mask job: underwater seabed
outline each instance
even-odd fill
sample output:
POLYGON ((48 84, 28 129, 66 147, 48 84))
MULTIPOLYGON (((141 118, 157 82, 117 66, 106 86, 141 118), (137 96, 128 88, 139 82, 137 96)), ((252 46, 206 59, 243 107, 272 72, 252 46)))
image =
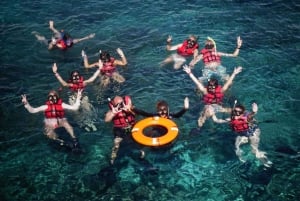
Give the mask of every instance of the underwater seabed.
MULTIPOLYGON (((274 165, 270 168, 264 167, 251 153, 247 146, 243 147, 245 158, 247 162, 243 163, 238 160, 230 146, 224 150, 218 146, 219 136, 212 135, 208 136, 198 136, 201 140, 195 138, 182 144, 175 144, 162 151, 158 149, 148 149, 146 159, 139 159, 137 153, 124 147, 122 157, 118 159, 113 166, 108 165, 109 158, 104 154, 110 150, 103 150, 95 146, 88 147, 83 155, 74 154, 49 142, 32 148, 31 151, 35 153, 35 159, 30 158, 30 154, 24 154, 25 148, 17 153, 10 162, 10 167, 5 171, 7 176, 1 183, 1 191, 6 193, 4 200, 86 200, 87 196, 91 200, 185 200, 232 200, 236 201, 249 200, 295 200, 299 192, 292 191, 299 180, 294 171, 298 171, 292 169, 284 173, 285 166, 290 167, 299 162, 299 154, 289 149, 282 147, 272 154, 276 156, 272 158, 274 165), (22 161, 30 162, 31 166, 24 166, 22 161), (287 159, 284 164, 277 163, 283 158, 287 159), (98 155, 99 162, 94 159, 92 155, 98 155), (190 151, 191 146, 194 150, 190 151), (283 185, 284 180, 287 184, 283 185)), ((87 140, 83 144, 88 142, 90 137, 86 136, 87 140)))

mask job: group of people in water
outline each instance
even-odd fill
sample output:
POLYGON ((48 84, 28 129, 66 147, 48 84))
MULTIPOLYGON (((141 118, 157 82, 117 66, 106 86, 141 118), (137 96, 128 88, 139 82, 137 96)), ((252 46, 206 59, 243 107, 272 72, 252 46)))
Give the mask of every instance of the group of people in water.
MULTIPOLYGON (((177 51, 161 62, 161 67, 174 62, 174 69, 178 69, 182 68, 195 84, 198 90, 202 93, 204 106, 200 114, 198 121, 198 127, 201 128, 207 119, 211 118, 215 123, 228 123, 237 136, 235 142, 236 154, 241 161, 244 161, 240 145, 250 142, 251 148, 253 153, 266 167, 270 167, 272 162, 268 160, 265 152, 259 150, 260 130, 254 118, 255 114, 259 111, 256 103, 252 103, 252 111, 246 111, 245 107, 235 101, 233 107, 224 107, 223 102, 223 97, 237 75, 242 72, 243 67, 236 67, 233 71, 231 75, 227 74, 226 69, 221 62, 221 57, 238 57, 242 42, 241 37, 237 37, 237 47, 233 53, 225 53, 217 51, 216 42, 210 37, 207 38, 203 49, 199 50, 198 38, 194 35, 191 35, 181 43, 172 46, 172 36, 168 36, 166 48, 169 51, 177 51), (192 71, 199 61, 203 61, 202 77, 196 78, 192 71), (219 119, 216 113, 228 113, 229 117, 225 119, 219 119), (224 82, 223 86, 219 83, 224 82), (189 64, 185 63, 190 60, 189 64)), ((55 77, 61 85, 70 89, 69 103, 64 103, 57 92, 52 90, 49 92, 47 100, 45 104, 39 107, 32 107, 28 101, 26 95, 22 95, 22 101, 26 109, 31 113, 44 112, 45 116, 45 132, 46 136, 62 145, 69 147, 74 151, 80 150, 80 145, 72 127, 68 122, 65 116, 65 110, 78 111, 74 116, 80 126, 88 131, 98 131, 90 115, 94 113, 95 108, 89 102, 89 98, 82 93, 85 87, 93 82, 99 77, 101 81, 101 87, 109 87, 111 79, 119 83, 123 83, 125 79, 116 69, 117 66, 127 66, 127 60, 122 50, 118 47, 117 52, 121 59, 115 59, 107 51, 100 51, 100 56, 98 61, 94 63, 89 63, 85 50, 81 52, 83 63, 85 68, 98 68, 90 78, 86 79, 77 71, 72 71, 69 78, 66 82, 58 72, 58 67, 56 63, 53 64, 52 69, 55 77), (64 127, 71 137, 71 142, 60 138, 55 131, 58 127, 64 127)), ((123 96, 118 95, 108 101, 109 109, 105 115, 104 122, 113 122, 113 127, 114 141, 112 149, 110 163, 113 164, 118 155, 118 152, 121 142, 131 136, 131 131, 136 122, 136 116, 139 115, 146 117, 157 117, 171 119, 181 117, 189 108, 189 99, 185 97, 183 107, 178 113, 173 113, 169 111, 169 107, 167 102, 163 100, 157 102, 156 107, 156 113, 147 112, 137 108, 132 102, 131 97, 127 95, 123 96)), ((74 44, 87 39, 93 38, 96 34, 91 34, 85 37, 78 39, 72 39, 70 35, 63 30, 59 31, 54 28, 54 21, 49 21, 49 27, 53 32, 53 37, 49 40, 37 33, 34 34, 38 40, 46 43, 49 50, 56 48, 63 50, 70 48, 74 44)), ((145 152, 141 149, 141 158, 144 158, 145 152)))

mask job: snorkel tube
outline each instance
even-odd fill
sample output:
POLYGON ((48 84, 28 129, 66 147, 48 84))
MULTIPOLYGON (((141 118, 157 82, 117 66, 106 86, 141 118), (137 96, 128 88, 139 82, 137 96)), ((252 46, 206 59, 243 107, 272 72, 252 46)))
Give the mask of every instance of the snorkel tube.
POLYGON ((215 53, 217 52, 216 48, 217 50, 216 44, 213 38, 209 37, 207 37, 207 40, 212 41, 213 45, 214 43, 215 53))

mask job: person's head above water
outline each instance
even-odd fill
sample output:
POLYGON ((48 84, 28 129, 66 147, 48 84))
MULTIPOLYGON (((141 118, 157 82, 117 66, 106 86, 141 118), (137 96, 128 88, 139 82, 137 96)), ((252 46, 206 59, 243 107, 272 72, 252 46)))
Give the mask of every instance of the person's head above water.
POLYGON ((218 86, 218 80, 214 78, 212 78, 208 80, 207 89, 208 93, 215 93, 215 91, 218 86))
POLYGON ((109 62, 111 57, 110 58, 110 54, 106 51, 103 51, 103 53, 100 49, 100 59, 103 63, 108 62, 109 62))
POLYGON ((157 112, 160 117, 165 117, 165 118, 169 116, 169 108, 167 102, 163 100, 159 101, 158 102, 156 105, 157 112))
POLYGON ((72 71, 70 75, 70 79, 72 83, 78 83, 80 81, 80 77, 81 77, 79 72, 76 70, 74 71, 72 71))
POLYGON ((207 37, 207 40, 205 42, 205 49, 210 50, 211 50, 211 51, 216 49, 216 44, 214 40, 210 37, 207 37))
POLYGON ((187 38, 188 47, 190 47, 190 48, 195 46, 197 43, 197 37, 193 35, 190 35, 188 39, 187 38))
POLYGON ((56 104, 57 103, 59 99, 59 95, 58 94, 55 90, 51 90, 48 94, 48 101, 52 104, 56 104))
POLYGON ((245 107, 243 105, 239 104, 237 105, 233 108, 232 115, 233 116, 238 116, 242 115, 245 111, 245 107))

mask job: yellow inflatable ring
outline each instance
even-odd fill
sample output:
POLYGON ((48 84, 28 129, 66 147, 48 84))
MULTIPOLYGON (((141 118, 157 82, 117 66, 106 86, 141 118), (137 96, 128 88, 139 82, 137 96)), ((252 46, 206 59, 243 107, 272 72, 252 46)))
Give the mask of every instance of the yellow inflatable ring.
POLYGON ((176 124, 172 121, 166 118, 154 117, 150 117, 142 120, 136 123, 131 132, 132 132, 132 136, 135 141, 143 145, 150 146, 160 146, 165 145, 173 141, 177 137, 178 133, 178 128, 176 124), (150 137, 146 136, 143 132, 144 129, 150 126, 157 126, 157 125, 163 127, 167 129, 167 133, 162 136, 158 137, 150 137))

